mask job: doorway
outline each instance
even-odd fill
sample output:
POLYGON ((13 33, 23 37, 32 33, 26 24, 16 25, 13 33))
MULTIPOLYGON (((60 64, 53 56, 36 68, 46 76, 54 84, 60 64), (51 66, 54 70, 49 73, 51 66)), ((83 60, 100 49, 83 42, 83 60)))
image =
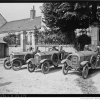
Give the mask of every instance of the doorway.
POLYGON ((78 36, 78 43, 80 46, 80 50, 84 50, 84 46, 87 45, 91 44, 91 37, 86 34, 81 34, 83 35, 78 36))

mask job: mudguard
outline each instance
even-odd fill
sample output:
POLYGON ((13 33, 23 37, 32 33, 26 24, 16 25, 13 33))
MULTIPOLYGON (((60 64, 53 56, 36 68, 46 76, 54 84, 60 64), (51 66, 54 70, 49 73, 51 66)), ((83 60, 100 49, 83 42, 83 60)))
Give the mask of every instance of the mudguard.
POLYGON ((10 57, 7 57, 3 60, 5 61, 6 60, 10 61, 10 57))
POLYGON ((14 58, 10 61, 12 62, 16 60, 17 59, 19 58, 14 58))
POLYGON ((31 58, 26 61, 27 65, 31 60, 32 64, 34 62, 34 58, 31 58))
POLYGON ((79 64, 83 67, 88 63, 89 65, 89 61, 83 61, 79 64))
POLYGON ((62 64, 66 62, 68 65, 68 66, 72 66, 72 64, 70 60, 66 59, 65 59, 61 61, 62 64))
POLYGON ((22 59, 18 58, 14 58, 10 61, 13 62, 16 60, 19 60, 23 63, 21 64, 25 64, 25 61, 22 59))
POLYGON ((63 59, 61 62, 62 65, 65 61, 66 62, 67 59, 63 59))
POLYGON ((42 63, 46 61, 52 62, 50 61, 52 60, 44 59, 39 62, 42 63))

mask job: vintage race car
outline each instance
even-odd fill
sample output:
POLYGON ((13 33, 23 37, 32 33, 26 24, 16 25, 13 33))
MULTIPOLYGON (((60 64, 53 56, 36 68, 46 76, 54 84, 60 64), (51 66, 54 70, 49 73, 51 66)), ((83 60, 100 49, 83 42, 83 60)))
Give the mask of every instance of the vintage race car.
POLYGON ((69 70, 74 69, 82 73, 82 76, 85 80, 87 78, 89 70, 91 69, 95 69, 100 68, 99 66, 100 64, 99 65, 100 61, 100 47, 97 47, 95 51, 88 48, 87 51, 85 48, 85 51, 81 51, 71 54, 68 55, 66 59, 62 60, 62 62, 61 63, 65 66, 62 66, 62 71, 65 76, 67 74, 69 70))
POLYGON ((62 60, 67 57, 69 53, 64 51, 62 48, 61 50, 62 46, 59 46, 58 50, 57 47, 48 48, 50 49, 48 51, 36 53, 34 56, 34 58, 32 58, 27 61, 28 67, 28 71, 30 72, 34 72, 34 70, 38 68, 42 69, 42 71, 45 75, 46 74, 49 72, 50 66, 54 65, 52 66, 57 67, 59 66, 57 65, 61 63, 61 59, 62 60))
POLYGON ((21 69, 21 66, 27 63, 26 62, 26 61, 31 58, 33 58, 35 54, 36 54, 38 50, 37 51, 37 48, 35 52, 14 52, 10 54, 10 56, 5 58, 4 61, 4 68, 7 69, 11 69, 11 68, 16 71, 17 70, 21 69))

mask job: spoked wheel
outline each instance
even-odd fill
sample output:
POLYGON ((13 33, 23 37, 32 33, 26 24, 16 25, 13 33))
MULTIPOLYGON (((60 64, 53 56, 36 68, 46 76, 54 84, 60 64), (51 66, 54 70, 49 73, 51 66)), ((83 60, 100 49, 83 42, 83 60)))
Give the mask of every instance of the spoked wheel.
POLYGON ((41 66, 42 71, 45 75, 46 74, 49 72, 50 66, 49 62, 47 61, 43 62, 43 64, 41 66))
POLYGON ((13 60, 12 69, 15 71, 20 70, 22 65, 21 61, 19 60, 15 60, 14 62, 13 60))
POLYGON ((8 62, 7 58, 4 62, 4 68, 8 70, 9 69, 11 69, 11 64, 9 60, 8 62))
POLYGON ((28 71, 30 72, 34 72, 36 66, 32 64, 31 60, 28 64, 28 71))
POLYGON ((87 63, 83 68, 82 72, 82 76, 85 80, 87 78, 89 70, 88 67, 89 67, 87 63))
POLYGON ((92 69, 95 69, 96 65, 96 57, 92 56, 90 61, 92 69))
POLYGON ((70 69, 69 68, 68 64, 65 62, 63 68, 62 66, 62 71, 64 75, 66 75, 70 69))
POLYGON ((51 57, 52 64, 57 68, 58 66, 59 58, 58 54, 54 53, 51 57))

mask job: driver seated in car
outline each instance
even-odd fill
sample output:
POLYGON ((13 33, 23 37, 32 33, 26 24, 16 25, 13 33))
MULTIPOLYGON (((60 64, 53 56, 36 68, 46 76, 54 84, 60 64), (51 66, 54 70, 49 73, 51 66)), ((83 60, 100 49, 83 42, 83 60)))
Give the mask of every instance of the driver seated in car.
POLYGON ((85 51, 91 51, 91 48, 90 50, 89 45, 85 45, 84 50, 85 51))

